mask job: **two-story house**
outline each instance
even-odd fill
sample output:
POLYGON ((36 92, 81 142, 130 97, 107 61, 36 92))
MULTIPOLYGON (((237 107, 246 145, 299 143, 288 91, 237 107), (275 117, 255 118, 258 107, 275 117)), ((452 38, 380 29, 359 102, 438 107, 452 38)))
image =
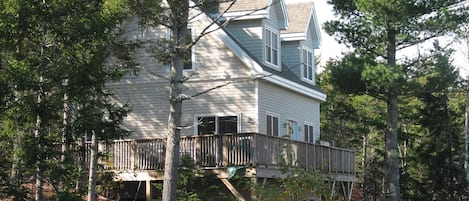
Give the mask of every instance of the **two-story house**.
MULTIPOLYGON (((195 97, 183 103, 181 153, 188 154, 204 169, 218 172, 218 176, 229 189, 241 199, 249 200, 249 197, 242 197, 241 188, 229 182, 227 170, 232 166, 246 168, 243 176, 261 180, 281 176, 278 160, 288 144, 295 166, 314 168, 327 174, 333 183, 340 181, 341 185, 331 185, 339 189, 349 199, 355 177, 354 168, 354 151, 317 144, 320 138, 320 103, 326 99, 326 95, 316 84, 315 73, 316 69, 314 52, 320 45, 320 32, 313 2, 295 3, 267 0, 239 0, 210 29, 216 30, 202 37, 186 56, 184 75, 192 77, 184 83, 184 94, 195 97), (221 23, 229 21, 225 27, 219 27, 221 23)), ((137 62, 141 70, 137 75, 129 75, 119 82, 108 84, 116 93, 116 102, 131 104, 132 111, 126 120, 126 127, 134 133, 129 139, 113 142, 111 163, 107 164, 118 173, 119 178, 125 181, 146 181, 147 188, 152 181, 161 180, 164 161, 164 141, 167 130, 169 104, 168 99, 168 88, 169 66, 156 58, 154 50, 158 40, 168 38, 169 32, 165 27, 139 28, 137 18, 129 18, 123 26, 129 39, 143 41, 145 45, 137 50, 137 62)), ((208 26, 221 11, 227 8, 230 2, 221 3, 212 13, 199 13, 198 9, 191 12, 195 16, 189 23, 190 33, 189 37, 195 38, 208 26)))

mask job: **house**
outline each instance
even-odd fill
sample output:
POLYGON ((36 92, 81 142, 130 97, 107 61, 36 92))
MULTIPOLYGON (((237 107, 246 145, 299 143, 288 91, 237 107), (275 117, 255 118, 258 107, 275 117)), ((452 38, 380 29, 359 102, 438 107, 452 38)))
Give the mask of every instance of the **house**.
MULTIPOLYGON (((188 54, 183 73, 190 78, 184 84, 184 94, 195 97, 183 103, 181 152, 189 155, 205 169, 216 172, 231 191, 241 197, 240 189, 228 181, 227 169, 231 166, 246 166, 244 176, 259 180, 280 177, 278 157, 289 143, 295 165, 314 168, 325 172, 334 184, 340 181, 344 197, 349 197, 355 177, 354 168, 354 151, 317 144, 320 138, 320 103, 326 99, 326 94, 316 85, 314 52, 320 45, 320 32, 313 1, 291 4, 284 1, 260 0, 239 0, 219 19, 220 23, 230 20, 226 26, 220 27, 216 24, 209 28, 214 31, 201 38, 188 54)), ((116 93, 116 102, 131 104, 132 111, 126 120, 126 127, 134 133, 127 139, 114 142, 111 161, 108 165, 118 172, 119 177, 125 181, 146 181, 147 186, 153 181, 162 179, 164 143, 168 118, 168 85, 169 65, 155 59, 156 42, 169 36, 168 30, 164 27, 142 28, 138 26, 138 18, 129 18, 123 26, 129 39, 143 41, 145 46, 137 50, 141 72, 137 75, 129 75, 119 82, 108 84, 116 93)), ((216 7, 213 13, 197 15, 189 24, 191 38, 197 37, 219 12, 228 7, 231 2, 225 2, 216 7)), ((193 10, 193 14, 201 11, 193 10)))

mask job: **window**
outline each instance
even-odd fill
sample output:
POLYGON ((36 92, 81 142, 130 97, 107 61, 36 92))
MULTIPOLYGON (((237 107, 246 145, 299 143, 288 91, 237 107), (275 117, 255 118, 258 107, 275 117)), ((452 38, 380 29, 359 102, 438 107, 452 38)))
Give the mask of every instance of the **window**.
POLYGON ((314 127, 305 123, 304 128, 304 130, 305 142, 314 143, 314 127))
MULTIPOLYGON (((194 50, 194 46, 192 46, 189 50, 184 53, 184 70, 193 70, 194 68, 193 62, 194 50)), ((186 44, 190 44, 193 40, 192 29, 190 28, 189 27, 187 32, 186 39, 186 44)))
POLYGON ((216 134, 233 133, 237 133, 238 131, 238 117, 236 116, 200 116, 202 117, 197 117, 197 134, 201 135, 202 134, 216 134))
MULTIPOLYGON (((189 50, 184 53, 184 65, 183 69, 186 70, 193 70, 195 69, 193 60, 194 62, 195 56, 194 52, 195 47, 193 45, 189 50)), ((192 28, 188 28, 186 36, 186 44, 190 44, 193 40, 193 30, 192 28)), ((166 37, 169 40, 171 40, 171 30, 167 28, 166 37)), ((170 67, 169 64, 166 68, 166 72, 170 73, 170 67)))
POLYGON ((267 125, 266 123, 267 129, 267 130, 266 134, 272 136, 278 136, 278 118, 279 117, 268 114, 266 116, 267 125))
POLYGON ((277 66, 279 65, 279 37, 278 33, 266 28, 265 31, 265 61, 270 64, 277 66))
POLYGON ((304 79, 314 81, 314 59, 313 54, 312 52, 305 49, 303 49, 302 53, 303 53, 302 57, 303 69, 302 74, 303 72, 303 77, 304 79))
POLYGON ((288 120, 287 123, 287 133, 289 137, 293 140, 298 140, 299 136, 298 138, 298 126, 297 122, 292 120, 288 120))

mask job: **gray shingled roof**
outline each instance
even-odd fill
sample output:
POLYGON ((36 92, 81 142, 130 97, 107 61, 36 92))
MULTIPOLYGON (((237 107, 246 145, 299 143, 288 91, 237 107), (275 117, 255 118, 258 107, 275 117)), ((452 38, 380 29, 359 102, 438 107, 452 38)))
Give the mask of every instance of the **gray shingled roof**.
POLYGON ((311 10, 313 6, 313 2, 311 0, 310 2, 306 2, 290 4, 288 2, 286 5, 287 13, 288 15, 289 25, 288 29, 280 31, 282 32, 280 33, 305 33, 306 29, 307 29, 308 23, 310 16, 311 10))
POLYGON ((282 67, 280 72, 273 69, 265 65, 254 56, 239 42, 237 38, 232 35, 231 33, 224 28, 221 29, 235 42, 235 43, 249 55, 251 59, 252 59, 261 66, 264 70, 268 72, 286 79, 301 85, 315 90, 322 93, 325 93, 319 86, 308 83, 310 82, 305 82, 303 81, 292 72, 287 66, 282 63, 282 67))
MULTIPOLYGON (((237 0, 234 4, 234 5, 228 10, 232 12, 241 11, 251 11, 266 8, 264 7, 268 6, 269 0, 237 0)), ((220 3, 219 11, 223 11, 233 2, 231 1, 226 1, 228 2, 220 3)))

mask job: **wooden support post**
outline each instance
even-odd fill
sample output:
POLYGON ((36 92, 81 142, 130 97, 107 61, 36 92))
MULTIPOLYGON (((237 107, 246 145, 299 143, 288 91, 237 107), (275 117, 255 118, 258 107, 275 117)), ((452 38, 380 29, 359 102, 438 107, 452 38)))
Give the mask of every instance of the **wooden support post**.
POLYGON ((193 160, 197 163, 195 164, 202 164, 203 161, 201 151, 201 146, 200 141, 201 143, 200 137, 197 137, 193 140, 195 140, 195 160, 193 160))
POLYGON ((332 181, 331 195, 330 199, 332 199, 335 195, 335 187, 336 181, 332 181))
POLYGON ((349 189, 348 201, 351 201, 352 200, 353 188, 354 182, 350 182, 349 189))
POLYGON ((228 179, 224 178, 220 180, 223 182, 223 183, 230 191, 236 198, 237 199, 240 201, 246 201, 246 200, 242 195, 242 194, 238 192, 236 188, 230 183, 228 179))
POLYGON ((228 150, 229 140, 231 136, 223 136, 222 134, 221 139, 222 145, 221 143, 222 149, 222 164, 220 164, 224 167, 227 167, 228 165, 228 150))
MULTIPOLYGON (((264 176, 262 184, 262 188, 265 188, 265 185, 267 181, 267 178, 265 177, 264 176)), ((258 197, 258 200, 262 200, 262 195, 261 193, 258 197)))
POLYGON ((146 180, 146 201, 152 201, 152 189, 151 180, 146 180))
POLYGON ((137 142, 134 140, 132 140, 130 144, 131 148, 131 160, 130 158, 131 167, 133 170, 137 169, 137 161, 136 163, 137 157, 137 142))

